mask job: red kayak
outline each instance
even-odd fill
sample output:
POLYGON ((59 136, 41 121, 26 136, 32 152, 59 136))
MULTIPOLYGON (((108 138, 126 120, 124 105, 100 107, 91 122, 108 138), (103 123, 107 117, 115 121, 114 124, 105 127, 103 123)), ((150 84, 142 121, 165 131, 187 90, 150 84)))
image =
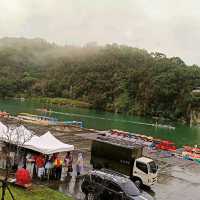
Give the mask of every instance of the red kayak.
POLYGON ((169 151, 176 151, 176 147, 173 142, 166 140, 161 141, 158 145, 157 143, 156 147, 158 149, 169 151))
POLYGON ((185 145, 184 148, 185 151, 187 152, 200 154, 200 148, 188 146, 189 145, 185 145))

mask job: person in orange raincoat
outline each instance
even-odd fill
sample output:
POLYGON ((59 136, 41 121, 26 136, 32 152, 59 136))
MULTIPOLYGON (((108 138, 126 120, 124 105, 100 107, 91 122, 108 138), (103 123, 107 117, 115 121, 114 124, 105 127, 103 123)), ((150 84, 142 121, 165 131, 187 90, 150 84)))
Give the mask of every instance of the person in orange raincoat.
POLYGON ((57 157, 54 161, 55 176, 56 180, 60 180, 61 178, 62 168, 63 162, 60 157, 61 156, 57 156, 57 157))

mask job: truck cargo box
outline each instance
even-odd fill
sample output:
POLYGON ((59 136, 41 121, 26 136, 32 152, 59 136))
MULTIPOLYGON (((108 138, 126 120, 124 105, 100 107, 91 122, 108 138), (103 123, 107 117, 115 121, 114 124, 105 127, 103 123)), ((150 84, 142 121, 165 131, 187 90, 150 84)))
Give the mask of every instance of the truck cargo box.
POLYGON ((92 164, 94 168, 106 168, 115 170, 120 172, 129 176, 131 176, 135 159, 142 157, 143 147, 139 145, 127 145, 122 143, 121 144, 119 140, 113 140, 109 141, 105 140, 97 139, 92 142, 91 155, 91 164, 92 164))

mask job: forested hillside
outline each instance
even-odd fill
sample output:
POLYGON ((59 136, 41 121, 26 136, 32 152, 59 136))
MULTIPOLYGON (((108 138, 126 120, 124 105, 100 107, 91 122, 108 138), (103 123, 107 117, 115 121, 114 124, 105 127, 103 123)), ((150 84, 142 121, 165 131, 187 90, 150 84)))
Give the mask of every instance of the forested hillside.
POLYGON ((125 112, 131 114, 157 116, 161 116, 173 119, 187 119, 190 111, 192 101, 191 90, 200 85, 200 68, 197 66, 188 66, 178 57, 167 58, 164 54, 158 53, 150 53, 145 50, 115 44, 102 47, 96 45, 92 43, 84 47, 66 46, 59 46, 55 44, 51 44, 42 39, 4 38, 0 40, 0 97, 12 97, 21 96, 30 97, 34 96, 53 97, 61 97, 80 100, 90 103, 94 108, 117 112, 125 112))

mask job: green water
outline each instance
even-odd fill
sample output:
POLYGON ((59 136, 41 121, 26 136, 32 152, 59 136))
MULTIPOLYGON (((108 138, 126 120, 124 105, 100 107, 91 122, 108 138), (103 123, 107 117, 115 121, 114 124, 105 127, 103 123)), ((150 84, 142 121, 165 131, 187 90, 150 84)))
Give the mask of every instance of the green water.
MULTIPOLYGON (((58 112, 56 113, 52 113, 50 116, 58 118, 60 120, 72 120, 83 121, 84 127, 88 128, 92 128, 100 130, 113 129, 118 129, 128 131, 134 133, 139 133, 164 139, 168 139, 174 141, 179 147, 187 144, 192 145, 196 144, 200 144, 200 127, 196 126, 188 127, 190 126, 179 123, 166 122, 162 122, 162 124, 174 126, 176 130, 171 130, 164 128, 157 128, 151 124, 155 124, 155 120, 151 119, 133 116, 130 116, 105 112, 96 111, 96 110, 85 109, 70 107, 61 107, 50 105, 47 107, 52 109, 51 110, 58 112)), ((21 112, 26 112, 34 114, 44 114, 35 110, 38 108, 44 108, 45 105, 38 101, 32 101, 28 100, 24 101, 14 100, 0 100, 0 110, 4 110, 14 115, 16 115, 21 112)))

